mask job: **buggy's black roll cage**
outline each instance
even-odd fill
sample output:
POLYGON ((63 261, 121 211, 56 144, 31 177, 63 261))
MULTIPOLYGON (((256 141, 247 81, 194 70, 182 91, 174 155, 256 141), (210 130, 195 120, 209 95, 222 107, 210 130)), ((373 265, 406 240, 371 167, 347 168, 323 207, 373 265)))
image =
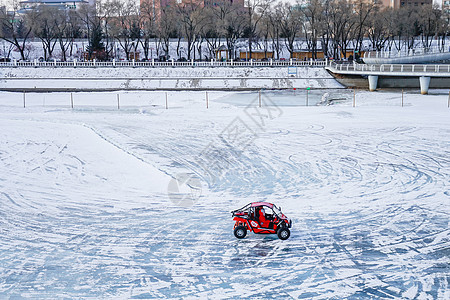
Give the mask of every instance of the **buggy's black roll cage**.
MULTIPOLYGON (((241 212, 250 208, 252 208, 252 203, 250 203, 239 209, 232 211, 231 212, 233 216, 237 216, 234 214, 237 212, 241 212)), ((269 206, 264 205, 260 205, 264 207, 265 206, 271 209, 276 216, 281 219, 282 217, 282 216, 277 214, 274 209, 269 207, 269 206)), ((273 204, 273 207, 277 208, 278 212, 279 210, 281 214, 281 208, 280 208, 273 204)), ((248 218, 248 216, 240 216, 238 217, 248 218)))

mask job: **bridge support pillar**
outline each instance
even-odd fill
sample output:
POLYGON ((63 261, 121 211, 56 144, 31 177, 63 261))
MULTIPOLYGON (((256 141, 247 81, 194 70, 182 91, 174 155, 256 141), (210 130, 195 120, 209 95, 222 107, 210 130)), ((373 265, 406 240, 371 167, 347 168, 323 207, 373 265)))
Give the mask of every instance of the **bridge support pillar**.
POLYGON ((378 76, 370 75, 368 76, 369 86, 369 90, 372 91, 376 91, 377 88, 378 76))
POLYGON ((424 95, 428 94, 429 86, 431 77, 422 76, 419 78, 420 82, 421 94, 424 95))

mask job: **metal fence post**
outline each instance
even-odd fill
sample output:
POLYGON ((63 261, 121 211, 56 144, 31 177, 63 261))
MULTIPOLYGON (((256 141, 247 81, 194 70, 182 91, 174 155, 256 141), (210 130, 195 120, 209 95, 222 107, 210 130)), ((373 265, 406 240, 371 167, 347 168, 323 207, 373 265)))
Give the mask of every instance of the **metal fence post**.
POLYGON ((404 105, 404 89, 402 89, 402 100, 401 98, 402 102, 401 101, 402 108, 404 105))
POLYGON ((261 107, 261 90, 259 90, 259 107, 261 107))
POLYGON ((357 106, 356 105, 356 91, 354 88, 353 92, 354 90, 353 101, 353 107, 357 106))

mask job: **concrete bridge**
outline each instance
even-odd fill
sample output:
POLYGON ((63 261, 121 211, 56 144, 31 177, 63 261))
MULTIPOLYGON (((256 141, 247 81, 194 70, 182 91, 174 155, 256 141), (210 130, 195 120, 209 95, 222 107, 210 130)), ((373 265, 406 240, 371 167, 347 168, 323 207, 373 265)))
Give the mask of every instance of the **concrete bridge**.
POLYGON ((417 64, 437 62, 447 61, 450 60, 450 49, 446 49, 442 47, 432 47, 428 48, 422 48, 410 49, 399 51, 385 51, 365 52, 363 59, 364 63, 369 64, 417 64))
POLYGON ((430 86, 430 82, 434 82, 433 87, 440 88, 450 88, 450 64, 443 64, 429 65, 425 64, 417 65, 380 64, 375 65, 359 64, 341 64, 331 63, 326 69, 341 83, 348 86, 351 85, 351 78, 360 77, 358 78, 368 79, 369 87, 369 91, 374 91, 378 88, 379 78, 387 78, 390 82, 389 87, 413 87, 414 83, 420 83, 421 94, 427 94, 430 86))

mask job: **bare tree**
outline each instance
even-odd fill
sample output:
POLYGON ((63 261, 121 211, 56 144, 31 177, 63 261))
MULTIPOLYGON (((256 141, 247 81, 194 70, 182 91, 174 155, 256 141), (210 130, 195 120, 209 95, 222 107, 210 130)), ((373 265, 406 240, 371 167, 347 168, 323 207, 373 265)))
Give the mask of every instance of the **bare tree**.
POLYGON ((270 29, 269 34, 271 38, 272 49, 274 52, 274 56, 276 53, 276 59, 280 58, 281 45, 280 41, 281 29, 281 25, 282 14, 280 9, 276 8, 272 11, 271 11, 267 14, 270 24, 270 29))
POLYGON ((355 23, 356 21, 354 36, 355 42, 354 49, 360 52, 362 48, 362 45, 364 37, 367 36, 367 32, 370 28, 369 19, 370 16, 377 13, 379 9, 378 2, 368 3, 364 0, 359 0, 353 4, 353 8, 356 14, 355 23))
POLYGON ((340 59, 341 55, 346 59, 347 50, 349 43, 351 40, 352 31, 353 31, 356 25, 355 17, 353 13, 353 9, 352 4, 344 0, 339 0, 331 3, 329 14, 328 18, 332 25, 330 33, 332 38, 333 44, 333 57, 336 59, 340 59))
MULTIPOLYGON (((222 0, 214 1, 213 5, 206 5, 206 1, 192 0, 167 0, 160 8, 158 14, 154 5, 156 0, 142 0, 139 9, 135 0, 97 0, 95 5, 81 5, 78 11, 66 11, 44 6, 31 9, 25 14, 8 13, 4 10, 0 11, 0 37, 20 52, 22 59, 26 59, 28 42, 31 37, 37 36, 43 44, 45 59, 52 58, 56 43, 59 43, 63 61, 72 54, 73 40, 78 37, 86 37, 89 41, 88 52, 90 58, 94 57, 107 59, 114 55, 114 51, 120 47, 130 60, 132 51, 137 52, 141 46, 145 59, 149 59, 150 45, 153 38, 155 43, 157 57, 162 50, 168 59, 171 39, 176 39, 176 53, 180 59, 183 55, 183 41, 187 43, 186 52, 187 59, 214 57, 214 50, 221 46, 221 39, 225 38, 230 58, 236 57, 236 46, 240 38, 247 39, 250 58, 254 49, 263 49, 267 58, 270 49, 275 53, 271 56, 279 58, 281 49, 286 47, 292 58, 299 41, 305 42, 313 58, 318 58, 318 49, 320 44, 326 57, 332 56, 337 59, 346 56, 350 47, 361 52, 364 39, 369 39, 374 49, 413 49, 419 42, 424 47, 429 47, 434 39, 444 48, 449 31, 449 17, 438 9, 424 6, 419 9, 410 6, 399 9, 381 9, 377 1, 369 3, 365 0, 310 0, 306 2, 298 0, 295 4, 283 3, 273 6, 271 0, 242 0, 238 1, 222 0)), ((19 7, 19 0, 11 0, 15 5, 15 12, 19 7)))
POLYGON ((331 39, 332 24, 329 20, 330 11, 332 10, 331 1, 332 0, 326 0, 322 3, 315 2, 315 5, 319 5, 321 8, 322 14, 322 22, 319 23, 320 34, 321 38, 322 51, 323 51, 325 57, 329 57, 332 56, 330 49, 331 39))
POLYGON ((303 24, 306 40, 307 40, 308 50, 312 52, 312 58, 317 59, 317 55, 318 41, 320 37, 320 33, 322 28, 322 22, 324 21, 322 18, 323 11, 320 0, 312 0, 308 4, 303 11, 303 15, 306 22, 302 22, 303 24))
POLYGON ((104 35, 100 17, 98 16, 96 7, 88 4, 81 5, 78 11, 78 15, 84 26, 86 36, 89 42, 89 44, 86 50, 90 59, 94 57, 104 60, 105 58, 104 50, 106 50, 102 41, 104 35))
POLYGON ((390 14, 390 8, 389 10, 377 11, 370 15, 368 19, 368 24, 369 24, 367 32, 368 37, 372 45, 375 50, 380 51, 385 48, 386 43, 389 38, 389 25, 387 16, 390 14))
POLYGON ((35 8, 36 15, 34 19, 29 22, 34 22, 33 31, 35 36, 41 40, 43 46, 44 54, 44 59, 47 60, 51 58, 56 44, 58 40, 59 26, 59 22, 62 21, 59 17, 60 11, 58 8, 45 5, 41 5, 35 8))
MULTIPOLYGON (((177 5, 177 11, 181 25, 182 33, 186 41, 187 45, 187 59, 190 60, 193 52, 194 44, 198 38, 201 29, 205 22, 205 16, 203 13, 203 7, 200 2, 191 0, 177 5)), ((195 50, 194 52, 194 60, 195 58, 195 50)))
POLYGON ((408 7, 408 8, 398 10, 397 27, 402 29, 402 33, 403 43, 406 45, 407 49, 413 49, 416 45, 416 39, 419 35, 420 30, 419 23, 419 17, 417 9, 408 7))
POLYGON ((434 7, 425 7, 418 11, 420 32, 422 45, 423 47, 428 48, 431 46, 433 39, 439 30, 440 24, 442 21, 442 10, 434 7))
POLYGON ((224 6, 226 10, 222 11, 223 21, 223 25, 221 29, 225 31, 220 35, 225 35, 226 42, 229 53, 229 57, 234 58, 236 57, 236 44, 238 39, 243 36, 248 23, 246 17, 248 12, 237 4, 233 4, 230 6, 224 6))
POLYGON ((402 47, 401 41, 403 33, 403 26, 399 19, 400 15, 398 10, 393 9, 389 8, 384 11, 385 17, 384 15, 384 20, 386 24, 388 33, 387 48, 390 52, 394 48, 399 51, 402 47))
MULTIPOLYGON (((268 59, 269 42, 272 25, 270 18, 270 11, 267 11, 267 12, 263 17, 260 23, 259 28, 260 26, 259 31, 263 40, 262 42, 263 46, 264 54, 264 58, 268 59)), ((273 58, 273 52, 271 56, 270 58, 273 58)))
POLYGON ((284 3, 278 7, 279 11, 281 17, 280 22, 281 31, 285 40, 286 47, 290 54, 291 59, 295 50, 295 46, 294 43, 296 39, 300 34, 302 27, 305 25, 301 11, 292 5, 288 3, 284 3))
POLYGON ((223 6, 224 2, 220 2, 218 7, 207 7, 202 11, 205 17, 205 21, 203 25, 200 30, 200 34, 206 42, 207 46, 208 54, 205 58, 213 58, 215 54, 214 52, 220 45, 220 30, 223 25, 223 19, 220 19, 220 13, 222 10, 221 6, 223 6))
POLYGON ((72 55, 74 39, 81 37, 81 21, 78 16, 76 12, 71 10, 58 11, 60 12, 54 17, 58 18, 57 37, 60 49, 61 49, 61 57, 62 61, 66 61, 68 53, 71 57, 72 55))
POLYGON ((147 0, 142 2, 139 13, 140 25, 141 30, 140 33, 141 37, 140 38, 140 43, 142 47, 145 59, 149 60, 150 44, 151 39, 155 37, 156 29, 155 25, 156 21, 155 11, 153 6, 151 0, 147 0))
POLYGON ((0 38, 13 45, 19 52, 21 56, 21 59, 26 60, 27 58, 26 48, 28 39, 32 36, 33 27, 33 20, 36 16, 36 12, 33 10, 28 13, 24 16, 20 16, 16 13, 19 9, 19 1, 13 0, 12 3, 13 11, 10 13, 5 10, 0 10, 0 38))
POLYGON ((270 8, 270 0, 244 0, 247 7, 247 26, 245 31, 248 39, 249 54, 250 59, 252 56, 252 46, 253 42, 256 37, 259 24, 264 16, 270 8))
POLYGON ((118 9, 116 1, 106 0, 96 0, 95 5, 98 17, 100 21, 102 28, 104 45, 105 51, 105 55, 104 59, 108 59, 114 55, 115 45, 115 39, 112 35, 111 28, 112 27, 110 22, 116 18, 117 14, 117 9, 118 9))
POLYGON ((170 43, 170 39, 172 36, 176 36, 175 31, 176 33, 176 11, 174 7, 170 6, 168 7, 164 7, 161 9, 161 13, 157 30, 157 35, 156 42, 158 55, 159 53, 159 47, 161 47, 165 54, 166 58, 169 58, 170 43))
POLYGON ((125 52, 126 60, 130 60, 130 54, 132 51, 136 52, 136 48, 139 43, 140 34, 140 30, 138 14, 138 10, 135 2, 130 0, 123 2, 118 0, 114 0, 112 3, 114 6, 115 17, 110 21, 111 27, 111 34, 119 44, 123 51, 125 52))
POLYGON ((443 14, 436 33, 438 39, 438 43, 440 47, 441 51, 444 51, 447 37, 450 35, 450 12, 449 14, 448 12, 443 14))

